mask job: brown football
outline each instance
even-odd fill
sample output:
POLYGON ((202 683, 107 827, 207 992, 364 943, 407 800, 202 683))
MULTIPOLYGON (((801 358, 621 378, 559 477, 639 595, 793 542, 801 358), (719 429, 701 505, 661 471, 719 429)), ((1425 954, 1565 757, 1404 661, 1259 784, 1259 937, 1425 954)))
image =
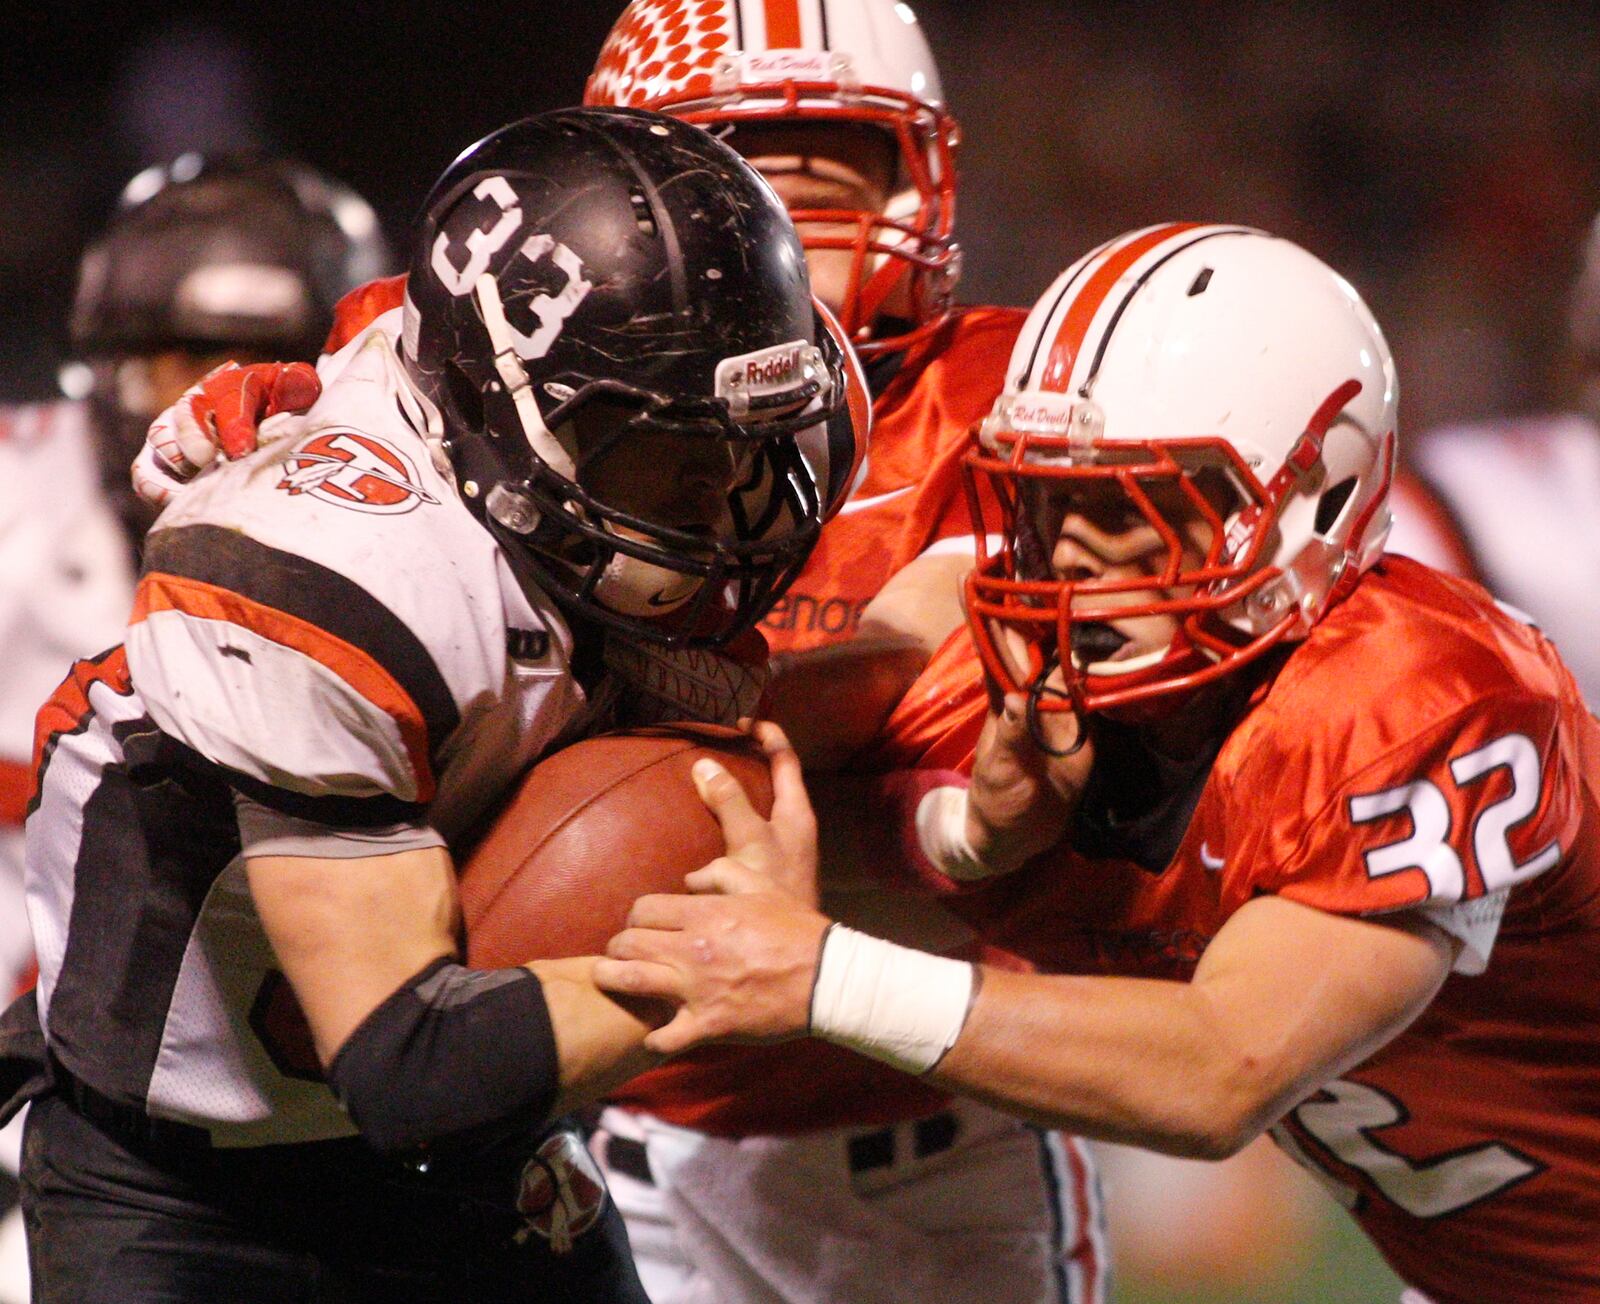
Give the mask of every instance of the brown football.
POLYGON ((756 742, 733 730, 687 724, 603 735, 576 743, 540 761, 526 775, 460 871, 460 893, 467 934, 468 963, 483 968, 603 952, 606 941, 622 927, 632 903, 642 894, 684 891, 684 876, 724 853, 719 824, 696 792, 689 770, 699 756, 711 754, 739 780, 760 812, 769 815, 772 801, 770 769, 756 742))

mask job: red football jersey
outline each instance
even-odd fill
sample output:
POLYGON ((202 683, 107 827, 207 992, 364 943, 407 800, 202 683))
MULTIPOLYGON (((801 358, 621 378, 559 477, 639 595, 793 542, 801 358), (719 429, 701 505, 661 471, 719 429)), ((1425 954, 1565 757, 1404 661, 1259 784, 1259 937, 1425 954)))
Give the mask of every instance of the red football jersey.
POLYGON ((332 355, 366 329, 378 316, 403 305, 407 275, 399 274, 369 282, 346 293, 335 306, 333 322, 322 350, 324 355, 332 355))
POLYGON ((865 469, 855 490, 826 528, 800 576, 760 625, 774 653, 800 652, 854 636, 864 607, 900 569, 930 551, 959 550, 972 555, 972 521, 960 466, 968 430, 988 413, 1002 387, 1009 356, 1027 314, 1015 309, 970 306, 954 314, 940 329, 911 350, 873 405, 873 428, 865 469))
POLYGON ((1290 1111, 1274 1135, 1341 1197, 1403 1278, 1439 1304, 1600 1298, 1600 729, 1546 639, 1499 609, 1478 586, 1395 557, 1384 559, 1290 656, 1222 745, 1169 865, 1157 874, 1125 861, 1067 854, 950 901, 986 937, 1053 971, 1188 979, 1206 945, 1233 912, 1258 893, 1274 893, 1333 913, 1362 916, 1416 908, 1467 941, 1453 973, 1426 1012, 1388 1046, 1290 1111))
MULTIPOLYGON (((1009 354, 1026 315, 1017 309, 965 308, 908 355, 877 401, 865 475, 837 517, 829 522, 800 577, 760 626, 774 652, 799 652, 853 636, 863 608, 893 574, 920 556, 943 545, 971 552, 972 523, 960 466, 968 429, 986 414, 1002 387, 1009 354)), ((874 1126, 933 1113, 947 1102, 949 1097, 906 1075, 822 1042, 800 1041, 766 1047, 713 1049, 662 1066, 620 1090, 615 1101, 718 1136, 778 1135, 836 1126, 874 1126)))

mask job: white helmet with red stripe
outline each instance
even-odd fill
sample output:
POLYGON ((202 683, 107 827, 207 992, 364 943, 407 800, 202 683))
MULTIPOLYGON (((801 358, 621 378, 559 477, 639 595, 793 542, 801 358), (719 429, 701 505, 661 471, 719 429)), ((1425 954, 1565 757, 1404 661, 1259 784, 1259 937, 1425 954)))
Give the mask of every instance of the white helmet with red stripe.
POLYGON ((585 104, 653 108, 715 129, 760 122, 853 123, 875 126, 890 134, 899 150, 898 191, 882 212, 847 210, 791 210, 807 249, 852 249, 855 273, 839 315, 853 343, 865 355, 903 347, 936 327, 949 311, 961 259, 953 237, 957 125, 944 109, 940 77, 912 9, 896 0, 631 0, 609 34, 586 86, 585 104), (912 329, 883 335, 880 317, 893 294, 894 315, 909 318, 912 329))
POLYGON ((1376 321, 1351 285, 1312 255, 1286 240, 1238 226, 1170 224, 1124 234, 1072 265, 1035 306, 1012 354, 1006 390, 975 437, 968 473, 996 489, 1001 517, 978 530, 982 555, 968 591, 975 632, 988 667, 1006 691, 1031 690, 1036 707, 1085 711, 1114 707, 1188 689, 1235 670, 1281 642, 1302 637, 1380 555, 1389 527, 1387 500, 1394 462, 1397 385, 1392 358, 1376 321), (1127 529, 1153 527, 1161 542, 1143 574, 1112 579, 1058 574, 1048 564, 1056 540, 1040 500, 1068 501, 1091 485, 1121 502, 1127 529), (1137 656, 1113 659, 1085 628, 1105 621, 1109 609, 1120 619, 1163 615, 1176 627, 1170 644, 1137 656), (1210 526, 1203 558, 1192 544, 1186 557, 1180 516, 1210 526))

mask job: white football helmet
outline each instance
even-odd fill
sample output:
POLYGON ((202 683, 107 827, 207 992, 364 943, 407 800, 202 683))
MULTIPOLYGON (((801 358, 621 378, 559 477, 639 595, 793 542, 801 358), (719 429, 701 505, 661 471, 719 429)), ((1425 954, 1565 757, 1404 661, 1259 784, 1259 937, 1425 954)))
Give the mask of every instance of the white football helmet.
POLYGON ((961 257, 953 237, 957 125, 944 108, 940 77, 913 11, 895 0, 631 0, 606 39, 585 90, 585 104, 649 108, 717 130, 755 122, 856 123, 879 127, 895 140, 899 156, 898 192, 882 212, 847 210, 791 210, 807 249, 853 249, 855 261, 851 290, 839 313, 851 341, 864 356, 901 348, 934 329, 949 312, 961 257), (880 314, 891 295, 904 286, 896 304, 908 304, 911 330, 880 336, 880 314), (817 223, 836 231, 807 234, 817 223))
POLYGON ((1036 304, 1014 349, 1004 392, 974 438, 967 471, 1001 519, 979 522, 980 562, 969 583, 969 613, 986 667, 1006 691, 1028 691, 1037 709, 1104 710, 1192 688, 1243 666, 1278 644, 1302 637, 1380 556, 1390 524, 1387 500, 1394 465, 1397 384, 1391 355, 1375 319, 1350 284, 1309 253, 1285 240, 1235 225, 1166 224, 1120 236, 1072 265, 1036 304), (1136 578, 1061 577, 1047 564, 1055 543, 1032 504, 1091 484, 1119 486, 1129 527, 1149 523, 1167 546, 1167 558, 1136 578), (1165 649, 1115 661, 1085 631, 1112 607, 1119 618, 1158 614, 1176 618, 1179 631, 1165 649), (1208 553, 1199 564, 1185 560, 1180 528, 1154 499, 1210 524, 1208 553))

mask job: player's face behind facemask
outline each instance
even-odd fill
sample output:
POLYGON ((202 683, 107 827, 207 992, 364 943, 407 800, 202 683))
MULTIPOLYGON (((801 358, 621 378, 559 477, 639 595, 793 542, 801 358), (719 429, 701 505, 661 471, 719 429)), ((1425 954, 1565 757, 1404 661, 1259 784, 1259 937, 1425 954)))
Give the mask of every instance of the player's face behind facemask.
MULTIPOLYGON (((866 124, 776 121, 741 123, 728 130, 725 137, 771 185, 793 217, 804 247, 813 293, 838 316, 850 315, 852 303, 884 257, 871 247, 880 237, 873 224, 888 211, 896 184, 897 144, 887 132, 866 124)), ((902 281, 880 307, 878 316, 897 322, 910 314, 908 288, 902 281)))
POLYGON ((390 270, 390 256, 371 206, 342 184, 298 162, 248 153, 207 159, 186 153, 167 165, 148 168, 130 180, 107 227, 84 253, 68 326, 75 361, 62 369, 62 387, 69 397, 88 399, 105 492, 134 538, 141 537, 154 515, 131 491, 128 474, 152 419, 206 373, 229 359, 242 363, 315 358, 337 300, 352 288, 390 270))
MULTIPOLYGON (((1061 681, 1063 658, 1074 673, 1108 680, 1146 670, 1170 654, 1182 631, 1181 604, 1196 591, 1196 579, 1215 558, 1223 524, 1243 503, 1224 467, 1199 465, 1176 474, 1140 475, 1132 461, 1118 469, 1116 459, 1106 459, 1104 475, 1082 474, 1070 478, 1050 474, 1048 468, 1018 477, 1013 536, 1018 578, 1066 586, 1067 652, 1065 659, 1049 633, 1044 636, 1045 654, 1057 664, 1052 676, 1061 681)), ((1009 657, 1022 656, 1015 639, 1002 641, 1009 657)))
MULTIPOLYGON (((592 501, 615 506, 617 517, 604 523, 604 529, 618 539, 648 544, 651 535, 628 524, 628 518, 669 533, 679 541, 672 555, 696 570, 711 564, 716 544, 731 546, 740 542, 730 503, 734 488, 750 476, 758 444, 635 424, 629 410, 616 403, 596 400, 574 415, 572 443, 579 451, 576 482, 592 501)), ((598 579, 594 597, 607 608, 627 617, 664 618, 687 603, 703 585, 702 576, 619 551, 612 556, 598 579)), ((567 543, 571 561, 580 566, 590 561, 593 552, 576 543, 567 543)))

